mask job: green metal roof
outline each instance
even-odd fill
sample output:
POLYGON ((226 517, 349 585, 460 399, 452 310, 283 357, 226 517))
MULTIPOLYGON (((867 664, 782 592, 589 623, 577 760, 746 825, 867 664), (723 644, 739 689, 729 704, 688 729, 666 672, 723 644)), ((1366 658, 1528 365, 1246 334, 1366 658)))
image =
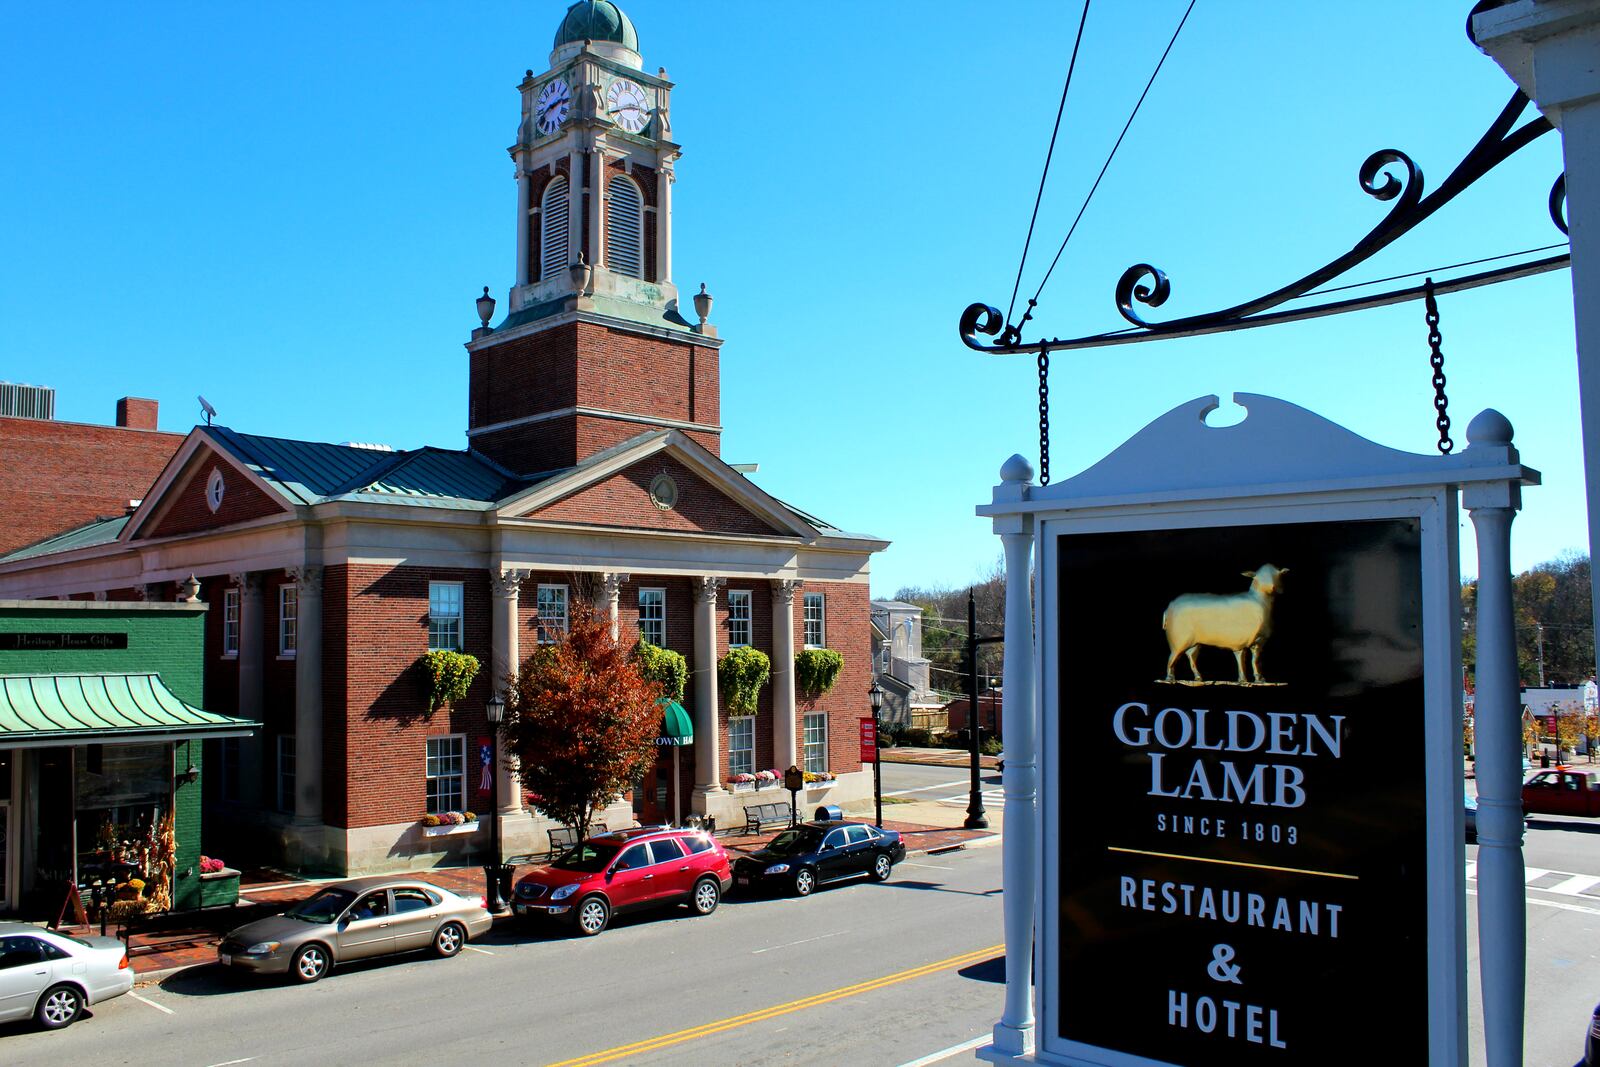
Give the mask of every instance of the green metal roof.
POLYGON ((172 693, 156 674, 37 674, 33 675, 0 675, 0 748, 80 743, 110 743, 206 737, 248 736, 260 728, 257 722, 213 713, 189 705, 172 693))
POLYGON ((131 517, 123 515, 110 518, 101 518, 81 526, 73 528, 17 550, 0 557, 0 562, 5 562, 100 545, 114 542, 131 517))
POLYGON ((616 42, 635 52, 639 51, 637 34, 632 22, 620 8, 609 0, 580 0, 569 8, 556 33, 553 48, 558 49, 565 44, 587 40, 616 42))

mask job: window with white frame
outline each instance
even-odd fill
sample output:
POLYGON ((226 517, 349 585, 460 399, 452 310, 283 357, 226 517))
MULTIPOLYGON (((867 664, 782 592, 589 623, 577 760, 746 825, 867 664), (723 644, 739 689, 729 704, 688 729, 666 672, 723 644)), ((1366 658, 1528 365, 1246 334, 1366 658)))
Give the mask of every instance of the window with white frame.
POLYGON ((426 813, 438 813, 462 810, 465 806, 465 736, 460 734, 426 738, 426 813))
POLYGON ((747 590, 729 590, 728 595, 728 644, 730 648, 750 645, 752 641, 752 629, 751 592, 747 590))
POLYGON ((224 591, 222 642, 222 655, 227 656, 238 656, 239 648, 240 590, 231 588, 224 591))
POLYGON ((666 647, 666 629, 665 606, 666 592, 664 588, 640 588, 638 595, 639 618, 638 625, 641 639, 658 647, 666 647))
POLYGON ((610 179, 606 188, 606 250, 607 265, 613 272, 639 278, 643 278, 643 202, 639 187, 628 177, 619 175, 610 179))
POLYGON ((295 735, 280 734, 277 738, 276 791, 276 806, 281 811, 293 811, 295 807, 296 763, 295 735))
POLYGON ((537 639, 539 644, 551 644, 559 642, 568 629, 567 585, 562 584, 539 584, 537 591, 537 639))
POLYGON ((290 584, 278 586, 278 638, 279 656, 295 656, 297 644, 297 586, 290 584))
POLYGON ((429 595, 428 651, 446 650, 459 652, 462 648, 464 587, 462 582, 429 582, 429 595))
POLYGON ((754 717, 736 717, 729 720, 729 765, 731 774, 754 773, 754 717))
POLYGON ((566 175, 558 175, 546 185, 541 202, 540 280, 564 277, 570 266, 569 251, 569 183, 566 175))
POLYGON ((804 718, 804 769, 813 772, 827 771, 828 767, 828 722, 826 713, 807 713, 804 718))
POLYGON ((821 593, 805 593, 804 598, 804 647, 809 648, 825 648, 825 596, 821 593))

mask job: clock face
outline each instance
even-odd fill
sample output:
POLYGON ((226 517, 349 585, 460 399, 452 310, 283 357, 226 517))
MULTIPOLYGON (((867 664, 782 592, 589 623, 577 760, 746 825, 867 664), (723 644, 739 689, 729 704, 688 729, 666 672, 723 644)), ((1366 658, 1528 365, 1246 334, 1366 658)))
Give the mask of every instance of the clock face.
POLYGON ((611 82, 607 92, 607 102, 608 114, 619 127, 630 133, 637 133, 643 129, 649 119, 649 104, 644 91, 639 85, 625 79, 618 79, 611 82))
POLYGON ((548 134, 554 132, 565 120, 569 112, 570 88, 562 78, 556 78, 545 84, 537 99, 535 120, 538 129, 541 133, 548 134))

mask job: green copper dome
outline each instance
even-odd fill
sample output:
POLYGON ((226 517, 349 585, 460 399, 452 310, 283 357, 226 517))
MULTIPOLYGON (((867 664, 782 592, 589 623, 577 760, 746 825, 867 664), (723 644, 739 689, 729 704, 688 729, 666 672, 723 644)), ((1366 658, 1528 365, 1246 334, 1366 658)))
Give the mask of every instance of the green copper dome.
POLYGON ((617 5, 609 0, 578 0, 568 10, 556 34, 553 48, 559 49, 566 44, 588 40, 616 42, 633 51, 638 52, 637 33, 630 19, 617 5))

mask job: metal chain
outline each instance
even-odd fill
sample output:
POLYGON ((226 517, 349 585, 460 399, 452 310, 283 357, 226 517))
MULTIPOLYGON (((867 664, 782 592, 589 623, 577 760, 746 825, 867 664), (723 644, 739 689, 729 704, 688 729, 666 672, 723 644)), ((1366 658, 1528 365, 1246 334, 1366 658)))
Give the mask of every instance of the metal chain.
POLYGON ((1425 320, 1429 329, 1428 338, 1434 395, 1433 404, 1436 411, 1435 423, 1439 433, 1438 451, 1447 456, 1453 451, 1453 442, 1450 436, 1451 421, 1447 413, 1448 399, 1445 391, 1446 379, 1443 370, 1442 336, 1439 330, 1440 317, 1435 297, 1432 278, 1425 278, 1425 320))
POLYGON ((1041 345, 1038 356, 1039 398, 1039 484, 1043 486, 1048 485, 1050 479, 1049 464, 1049 391, 1048 378, 1049 362, 1048 345, 1041 345))

